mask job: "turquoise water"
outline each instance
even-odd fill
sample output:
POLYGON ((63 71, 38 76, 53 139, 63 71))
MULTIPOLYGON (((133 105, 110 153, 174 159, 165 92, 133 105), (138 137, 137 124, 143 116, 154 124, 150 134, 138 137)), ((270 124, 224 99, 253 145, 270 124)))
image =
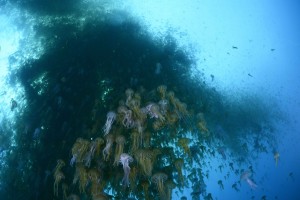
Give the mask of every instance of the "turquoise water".
POLYGON ((0 177, 0 193, 3 199, 298 199, 300 195, 298 190, 300 161, 298 152, 300 103, 297 97, 300 91, 299 70, 300 61, 298 55, 300 28, 298 12, 300 5, 295 1, 225 1, 134 1, 43 1, 17 2, 0 0, 0 177))

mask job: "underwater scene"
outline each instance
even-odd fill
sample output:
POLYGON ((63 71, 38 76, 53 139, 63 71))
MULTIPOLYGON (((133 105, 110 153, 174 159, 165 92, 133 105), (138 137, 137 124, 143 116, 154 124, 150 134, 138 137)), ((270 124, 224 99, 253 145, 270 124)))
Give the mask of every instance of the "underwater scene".
POLYGON ((211 0, 61 0, 0 0, 0 199, 7 200, 224 200, 295 200, 300 199, 300 150, 299 146, 300 92, 300 23, 299 18, 300 5, 297 1, 263 0, 244 1, 232 0, 225 1, 211 0))

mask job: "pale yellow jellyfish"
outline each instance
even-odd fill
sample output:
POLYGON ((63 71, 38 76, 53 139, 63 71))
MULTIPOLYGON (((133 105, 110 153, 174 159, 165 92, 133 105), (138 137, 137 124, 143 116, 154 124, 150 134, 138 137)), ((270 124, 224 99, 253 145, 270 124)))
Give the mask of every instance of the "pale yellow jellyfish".
POLYGON ((140 148, 141 144, 141 135, 138 131, 134 130, 131 134, 131 153, 133 153, 134 154, 136 150, 138 150, 140 148))
POLYGON ((178 159, 176 159, 174 163, 174 165, 177 171, 178 175, 179 181, 182 187, 184 184, 184 177, 182 173, 182 169, 184 164, 184 160, 180 158, 178 159))
POLYGON ((141 184, 142 186, 145 198, 145 200, 149 200, 150 199, 149 196, 149 182, 147 181, 143 181, 141 184))
POLYGON ((110 157, 112 151, 112 147, 114 140, 114 136, 112 134, 108 134, 107 136, 106 134, 106 145, 102 152, 103 153, 103 157, 105 161, 108 161, 110 157))
POLYGON ((210 131, 208 130, 206 122, 204 118, 204 114, 202 113, 198 113, 197 116, 197 124, 196 124, 198 129, 200 132, 204 137, 208 137, 210 135, 210 131))
POLYGON ((164 183, 167 179, 168 178, 167 174, 160 172, 156 173, 151 177, 152 184, 153 183, 155 184, 157 189, 159 193, 160 199, 165 199, 166 197, 166 195, 164 183))
POLYGON ((104 140, 103 139, 98 137, 99 138, 96 138, 93 142, 95 146, 95 157, 98 157, 99 156, 101 151, 101 147, 104 143, 104 140))
POLYGON ((60 182, 64 179, 65 179, 65 178, 64 174, 60 171, 57 171, 54 176, 55 181, 54 182, 54 195, 57 196, 58 196, 58 186, 60 182))
POLYGON ((74 163, 83 162, 84 159, 86 154, 89 149, 90 145, 90 142, 87 140, 80 138, 78 138, 74 144, 71 151, 72 153, 72 158, 70 164, 73 165, 74 163))
POLYGON ((98 170, 94 168, 92 170, 91 168, 88 172, 89 181, 91 185, 90 187, 90 191, 93 197, 94 196, 98 194, 101 194, 103 191, 103 186, 100 181, 100 174, 98 170))
POLYGON ((176 184, 171 180, 167 180, 165 184, 166 190, 167 190, 166 195, 167 199, 166 197, 167 200, 172 200, 172 191, 176 186, 176 184))
POLYGON ((149 148, 150 146, 151 137, 151 133, 148 131, 144 133, 143 136, 143 144, 144 148, 149 148))
POLYGON ((58 186, 60 182, 64 179, 65 179, 65 177, 62 171, 61 172, 62 167, 66 166, 65 165, 65 162, 62 160, 57 160, 57 164, 54 171, 54 190, 53 188, 54 192, 54 195, 57 196, 58 196, 58 186))
POLYGON ((157 87, 157 91, 159 94, 161 99, 165 99, 166 98, 166 94, 167 88, 165 85, 161 85, 157 87))
POLYGON ((115 160, 113 164, 115 166, 117 166, 119 164, 120 156, 123 153, 124 147, 126 140, 124 136, 122 135, 117 135, 115 139, 116 144, 115 155, 115 160))
POLYGON ((178 141, 178 146, 181 147, 184 151, 184 153, 190 156, 190 150, 189 146, 190 140, 189 138, 180 138, 178 141))
POLYGON ((152 174, 153 167, 155 158, 154 159, 154 155, 152 151, 148 149, 138 149, 135 153, 134 155, 137 161, 141 168, 142 173, 147 176, 151 176, 152 174))
POLYGON ((73 180, 73 184, 79 183, 79 192, 81 193, 85 193, 85 190, 87 185, 89 181, 89 176, 87 171, 81 162, 76 165, 76 169, 75 174, 73 180))

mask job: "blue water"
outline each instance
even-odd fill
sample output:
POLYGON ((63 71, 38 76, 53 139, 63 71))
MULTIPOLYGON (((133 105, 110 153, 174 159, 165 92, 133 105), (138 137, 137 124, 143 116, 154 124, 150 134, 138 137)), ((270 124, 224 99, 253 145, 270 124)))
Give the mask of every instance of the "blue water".
POLYGON ((175 0, 146 1, 130 0, 109 2, 93 0, 79 1, 20 1, 0 0, 0 199, 75 199, 75 195, 81 199, 148 199, 204 199, 300 199, 299 187, 300 183, 299 131, 300 103, 298 96, 300 92, 300 41, 299 2, 290 0, 286 1, 244 1, 232 0, 221 2, 216 0, 204 1, 189 0, 185 1, 175 0), (137 148, 154 153, 158 148, 159 152, 147 166, 154 165, 150 175, 145 172, 144 163, 133 149, 133 130, 151 137, 148 145, 145 138, 137 148), (123 153, 128 153, 133 159, 129 161, 130 175, 136 173, 136 177, 129 176, 129 182, 126 182, 126 167, 122 167, 116 155, 119 147, 116 139, 118 135, 123 135, 127 141, 124 145, 123 153), (108 143, 103 131, 109 110, 118 113, 109 133, 115 139, 108 160, 102 153, 108 143), (153 176, 161 172, 167 175, 167 180, 176 184, 171 193, 166 188, 166 182, 159 188, 153 176), (167 110, 159 107, 160 116, 149 108, 143 115, 141 109, 152 103, 158 104, 159 100, 168 100, 167 110), (129 104, 125 92, 129 87, 135 92, 134 100, 140 100, 140 105, 136 107, 129 104), (105 143, 89 158, 88 152, 96 138, 102 138, 105 143), (123 105, 133 113, 132 122, 124 121, 124 113, 118 111, 119 105, 123 105), (82 138, 88 143, 86 150, 74 150, 77 138, 82 138), (173 91, 178 105, 174 103, 171 92, 162 96, 156 89, 161 85, 165 85, 168 92, 173 91), (182 178, 174 162, 183 159, 182 178), (187 150, 179 144, 180 138, 188 138, 187 150), (57 159, 62 159, 66 164, 61 169, 57 164, 57 159), (149 193, 145 193, 142 184, 149 183, 149 193), (69 163, 74 155, 78 157, 72 167, 69 163), (76 180, 76 171, 82 176, 76 180), (86 164, 88 158, 92 159, 90 165, 86 164), (58 180, 60 172, 64 177, 58 180))

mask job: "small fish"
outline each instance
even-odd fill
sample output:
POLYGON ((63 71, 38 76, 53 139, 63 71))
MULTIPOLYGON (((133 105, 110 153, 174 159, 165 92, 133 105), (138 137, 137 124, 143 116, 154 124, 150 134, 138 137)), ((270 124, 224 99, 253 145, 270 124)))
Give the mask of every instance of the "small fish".
POLYGON ((269 50, 274 51, 276 50, 273 48, 269 50))
POLYGON ((248 76, 253 77, 249 72, 248 75, 248 76))
POLYGON ((238 49, 238 47, 234 46, 231 47, 234 49, 238 49))

